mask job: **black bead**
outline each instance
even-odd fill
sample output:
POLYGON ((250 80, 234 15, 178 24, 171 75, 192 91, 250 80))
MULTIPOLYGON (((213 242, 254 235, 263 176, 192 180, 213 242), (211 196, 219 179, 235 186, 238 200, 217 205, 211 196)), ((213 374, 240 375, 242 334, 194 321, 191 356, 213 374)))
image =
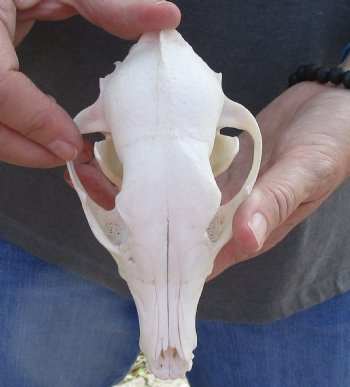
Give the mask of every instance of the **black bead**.
POLYGON ((328 68, 324 66, 319 66, 315 64, 311 64, 307 65, 300 65, 294 73, 290 75, 288 79, 289 87, 294 85, 300 82, 306 81, 316 81, 322 84, 326 83, 329 81, 336 85, 337 85, 342 83, 345 88, 350 89, 350 70, 346 71, 340 67, 336 67, 328 68))
POLYGON ((323 66, 319 68, 316 74, 316 79, 319 83, 323 84, 328 82, 329 78, 329 71, 330 71, 327 67, 323 67, 323 66))
POLYGON ((350 71, 346 71, 343 76, 343 80, 342 82, 345 88, 349 89, 350 87, 350 71))
POLYGON ((310 81, 314 81, 316 78, 316 74, 320 67, 321 66, 319 66, 315 64, 309 64, 311 65, 307 65, 305 69, 305 73, 306 79, 310 81))
POLYGON ((341 83, 342 81, 344 72, 345 72, 342 68, 338 67, 334 67, 330 69, 329 76, 329 81, 337 85, 341 83))
POLYGON ((296 73, 293 73, 293 75, 292 73, 288 79, 288 87, 290 87, 294 85, 300 81, 298 79, 296 73))
POLYGON ((299 66, 295 74, 296 74, 296 75, 298 82, 305 81, 306 79, 306 75, 305 71, 307 66, 306 65, 303 65, 299 66))

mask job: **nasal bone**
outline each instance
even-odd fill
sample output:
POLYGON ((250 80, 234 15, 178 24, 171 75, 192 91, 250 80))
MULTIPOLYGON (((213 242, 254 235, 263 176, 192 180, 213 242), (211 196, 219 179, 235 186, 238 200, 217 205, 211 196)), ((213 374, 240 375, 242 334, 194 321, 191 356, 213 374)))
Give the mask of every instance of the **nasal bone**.
MULTIPOLYGON (((186 334, 188 327, 185 325, 182 317, 181 298, 180 272, 176 269, 176 263, 174 262, 172 254, 169 254, 168 269, 172 275, 169 275, 167 284, 162 284, 166 290, 162 292, 158 288, 158 314, 158 331, 153 356, 147 356, 150 370, 157 377, 163 379, 174 379, 184 377, 187 371, 191 370, 193 356, 192 352, 193 348, 191 341, 186 334)), ((163 287, 159 284, 160 288, 163 287)))

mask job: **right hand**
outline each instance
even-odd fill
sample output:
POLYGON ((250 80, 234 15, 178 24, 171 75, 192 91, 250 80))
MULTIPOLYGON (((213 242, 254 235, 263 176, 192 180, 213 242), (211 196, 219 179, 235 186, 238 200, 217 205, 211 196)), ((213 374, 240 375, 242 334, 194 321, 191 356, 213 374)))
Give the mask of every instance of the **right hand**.
POLYGON ((22 166, 41 168, 47 168, 65 164, 66 160, 76 159, 78 153, 81 160, 87 159, 92 155, 89 145, 84 146, 81 135, 70 116, 50 97, 41 92, 24 74, 19 71, 19 64, 14 47, 15 43, 28 32, 34 20, 56 20, 63 19, 78 13, 94 24, 117 36, 124 38, 137 38, 142 32, 159 29, 174 28, 179 24, 180 14, 177 8, 171 3, 166 3, 158 6, 155 1, 147 0, 112 0, 101 3, 94 0, 0 0, 0 156, 0 161, 22 166))
MULTIPOLYGON (((245 199, 236 211, 233 221, 233 237, 222 249, 216 258, 210 280, 232 265, 260 255, 269 250, 285 238, 290 231, 315 211, 350 175, 350 108, 350 92, 341 86, 304 81, 286 90, 259 113, 257 119, 261 130, 263 142, 263 152, 261 166, 258 178, 250 196, 245 199)), ((228 170, 220 177, 222 190, 230 197, 241 184, 241 172, 250 167, 251 142, 243 132, 240 138, 240 152, 228 170)), ((348 216, 346 207, 344 209, 344 219, 348 216)))

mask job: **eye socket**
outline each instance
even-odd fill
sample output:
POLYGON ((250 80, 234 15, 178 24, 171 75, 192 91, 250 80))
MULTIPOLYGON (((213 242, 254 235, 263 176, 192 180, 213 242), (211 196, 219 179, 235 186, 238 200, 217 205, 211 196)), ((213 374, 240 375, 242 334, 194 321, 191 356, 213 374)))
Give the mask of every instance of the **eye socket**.
POLYGON ((220 130, 220 134, 231 137, 237 137, 244 131, 236 128, 226 127, 221 129, 220 130))

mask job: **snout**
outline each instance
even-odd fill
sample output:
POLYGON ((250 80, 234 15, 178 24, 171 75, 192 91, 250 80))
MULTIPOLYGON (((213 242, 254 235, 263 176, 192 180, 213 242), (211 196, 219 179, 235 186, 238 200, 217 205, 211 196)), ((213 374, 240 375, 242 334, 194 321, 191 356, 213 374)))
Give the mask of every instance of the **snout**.
POLYGON ((129 286, 134 298, 136 305, 140 323, 140 347, 147 359, 150 371, 157 377, 163 379, 173 379, 184 377, 186 372, 190 370, 192 366, 193 352, 197 344, 197 338, 195 328, 195 317, 199 297, 197 287, 189 284, 183 285, 179 282, 170 286, 158 285, 133 281, 129 286))
POLYGON ((167 349, 161 351, 159 355, 156 359, 149 359, 148 365, 151 372, 159 378, 164 379, 174 379, 184 377, 187 371, 191 370, 192 364, 192 359, 185 359, 178 353, 177 349, 169 346, 167 349))

